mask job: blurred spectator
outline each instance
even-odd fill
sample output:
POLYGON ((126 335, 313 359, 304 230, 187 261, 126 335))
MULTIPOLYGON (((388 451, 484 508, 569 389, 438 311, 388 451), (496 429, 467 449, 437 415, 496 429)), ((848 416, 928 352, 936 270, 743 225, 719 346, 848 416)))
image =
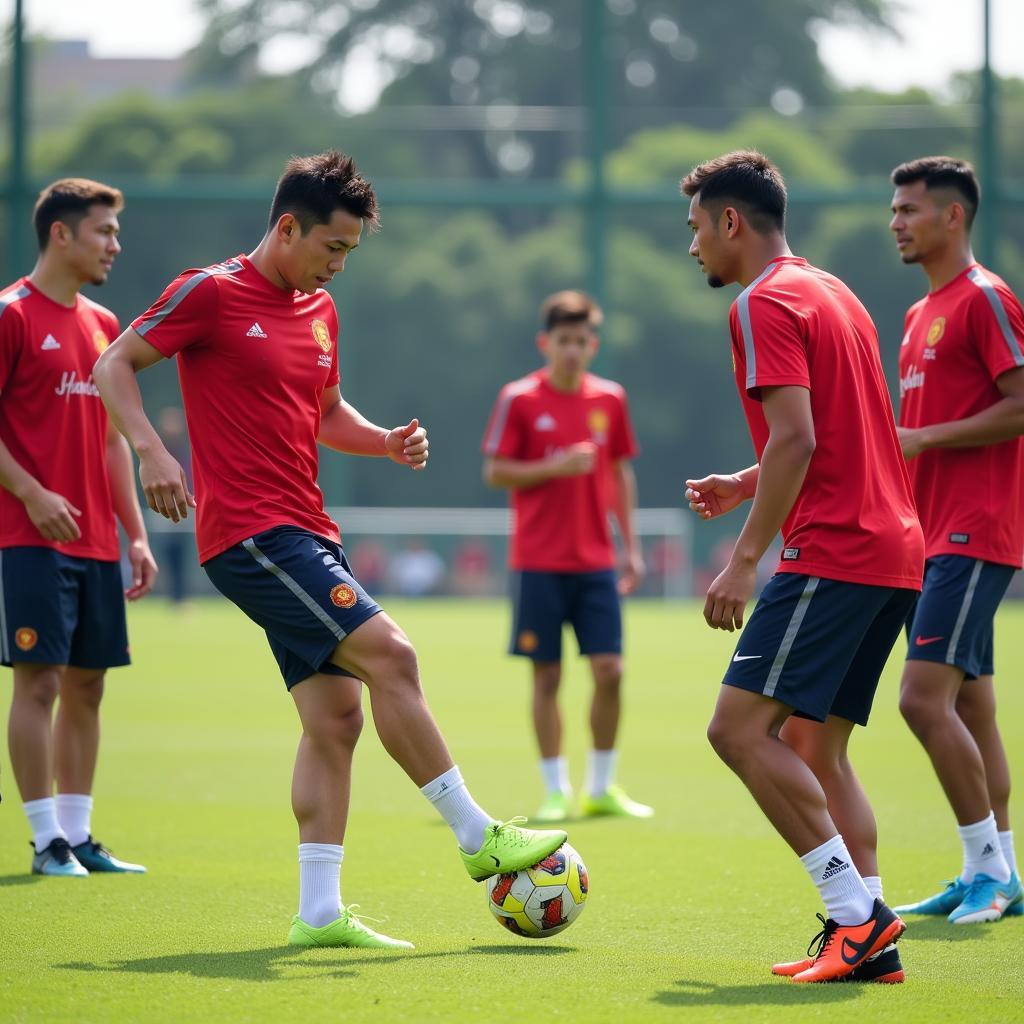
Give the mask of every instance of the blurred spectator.
MULTIPOLYGON (((168 582, 169 596, 174 605, 181 606, 188 598, 188 565, 195 552, 191 531, 183 524, 168 523, 160 535, 161 567, 168 582)), ((185 473, 189 492, 193 491, 190 450, 183 411, 177 406, 167 406, 160 410, 157 417, 157 430, 168 451, 182 467, 185 473)))
POLYGON ((417 539, 408 541, 406 546, 393 557, 390 567, 390 576, 397 592, 404 596, 417 597, 437 593, 443 584, 446 568, 441 556, 421 540, 417 539))
POLYGON ((478 538, 466 538, 457 548, 453 557, 453 588, 455 593, 460 595, 479 596, 494 594, 495 582, 492 570, 492 559, 490 550, 484 542, 478 538))
POLYGON ((369 539, 362 539, 353 547, 350 557, 350 561, 354 576, 368 593, 380 592, 384 586, 386 575, 386 558, 384 550, 377 541, 369 539))

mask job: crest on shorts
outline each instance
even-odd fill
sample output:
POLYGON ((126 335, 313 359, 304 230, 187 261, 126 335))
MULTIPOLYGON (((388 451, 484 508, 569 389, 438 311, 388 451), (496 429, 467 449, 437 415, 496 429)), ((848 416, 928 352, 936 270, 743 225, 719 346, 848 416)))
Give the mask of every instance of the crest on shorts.
POLYGON ((331 349, 331 342, 329 330, 325 322, 319 319, 316 319, 311 322, 311 328, 314 339, 321 348, 323 352, 328 353, 331 349))
POLYGON ((21 650, 26 652, 32 650, 36 645, 38 641, 38 633, 34 628, 28 627, 21 627, 16 630, 15 635, 15 644, 21 650))
POLYGON ((933 321, 928 330, 925 341, 927 346, 934 347, 943 336, 946 324, 945 318, 940 316, 933 321))
POLYGON ((539 639, 536 633, 530 630, 524 630, 518 635, 516 645, 519 650, 528 654, 534 652, 538 647, 539 643, 539 639))
POLYGON ((342 583, 334 586, 330 592, 330 599, 335 606, 342 608, 351 608, 357 603, 357 595, 353 588, 347 584, 342 583))
POLYGON ((100 330, 96 330, 93 334, 92 339, 97 352, 102 354, 109 345, 110 341, 104 332, 100 330))

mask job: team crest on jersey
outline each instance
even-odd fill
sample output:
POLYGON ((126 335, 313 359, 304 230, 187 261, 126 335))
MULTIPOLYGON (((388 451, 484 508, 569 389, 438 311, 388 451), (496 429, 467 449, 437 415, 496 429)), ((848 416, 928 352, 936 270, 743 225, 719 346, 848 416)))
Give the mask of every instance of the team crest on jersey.
POLYGON ((16 630, 15 635, 15 644, 21 650, 26 652, 32 650, 36 645, 38 641, 38 633, 34 628, 28 627, 21 627, 16 630))
POLYGON ((351 608, 357 603, 357 595, 353 588, 346 584, 342 583, 334 586, 330 592, 330 599, 335 606, 342 608, 351 608))
POLYGON ((311 322, 311 326, 313 337, 324 353, 329 353, 331 349, 331 343, 330 334, 327 325, 321 319, 316 319, 311 322))
POLYGON ((536 633, 529 630, 524 630, 518 635, 516 643, 517 649, 522 652, 528 654, 536 651, 539 645, 539 639, 536 633))
POLYGON ((590 410, 587 418, 588 428, 595 442, 602 443, 606 440, 609 426, 609 415, 604 409, 598 408, 590 410))
POLYGON ((103 331, 97 329, 93 334, 92 339, 95 347, 98 353, 102 354, 109 345, 110 341, 103 331))
POLYGON ((945 318, 940 316, 933 321, 928 330, 925 341, 928 347, 934 347, 941 339, 944 333, 946 322, 945 318))

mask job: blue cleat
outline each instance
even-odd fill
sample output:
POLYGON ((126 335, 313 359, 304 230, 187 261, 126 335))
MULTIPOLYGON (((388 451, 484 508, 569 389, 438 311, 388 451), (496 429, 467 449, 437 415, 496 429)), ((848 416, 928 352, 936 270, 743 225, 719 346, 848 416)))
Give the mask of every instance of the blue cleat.
POLYGON ((960 906, 967 894, 969 887, 957 877, 951 881, 946 881, 944 890, 937 894, 919 902, 895 907, 892 909, 898 914, 915 914, 948 916, 960 906))
POLYGON ((110 851, 97 841, 90 835, 86 841, 72 848, 73 855, 90 873, 145 873, 147 869, 141 865, 121 861, 113 856, 110 851))
POLYGON ((41 851, 36 851, 33 856, 31 874, 50 876, 77 877, 87 877, 90 872, 79 862, 65 838, 59 837, 52 840, 50 844, 41 851))
POLYGON ((1014 871, 1007 882, 1000 882, 983 873, 979 873, 967 887, 967 891, 962 902, 949 916, 949 922, 956 924, 969 924, 999 921, 1010 907, 1022 902, 1024 895, 1019 877, 1014 871))

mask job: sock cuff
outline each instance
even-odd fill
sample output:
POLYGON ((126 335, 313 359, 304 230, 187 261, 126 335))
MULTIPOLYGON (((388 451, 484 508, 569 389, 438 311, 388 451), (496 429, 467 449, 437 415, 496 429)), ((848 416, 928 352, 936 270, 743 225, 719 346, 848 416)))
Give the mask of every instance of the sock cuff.
POLYGON ((55 798, 57 807, 66 807, 70 808, 75 807, 85 809, 91 809, 93 805, 93 797, 89 794, 76 794, 58 793, 55 798))
POLYGON ((1013 838, 1013 831, 1009 829, 1004 831, 997 831, 997 834, 1000 839, 1005 841, 1012 842, 1013 838))
POLYGON ((55 798, 51 796, 31 801, 28 801, 23 804, 24 811, 28 814, 56 807, 55 798))
POLYGON ((340 845, 328 844, 304 843, 298 845, 298 857, 299 863, 316 862, 321 862, 341 864, 344 856, 344 847, 340 845))
POLYGON ((465 784, 458 765, 453 765, 451 768, 426 784, 421 789, 421 793, 429 800, 433 801, 446 792, 465 784))
POLYGON ((862 876, 862 879, 869 893, 874 899, 883 900, 883 890, 882 881, 880 876, 862 876))
POLYGON ((802 864, 811 872, 817 865, 825 863, 834 855, 840 853, 847 854, 845 843, 841 834, 837 834, 818 847, 811 850, 799 858, 802 864))
POLYGON ((995 830, 996 829, 994 812, 990 812, 986 818, 968 825, 958 826, 958 832, 961 837, 966 839, 978 837, 987 833, 989 829, 995 830))

